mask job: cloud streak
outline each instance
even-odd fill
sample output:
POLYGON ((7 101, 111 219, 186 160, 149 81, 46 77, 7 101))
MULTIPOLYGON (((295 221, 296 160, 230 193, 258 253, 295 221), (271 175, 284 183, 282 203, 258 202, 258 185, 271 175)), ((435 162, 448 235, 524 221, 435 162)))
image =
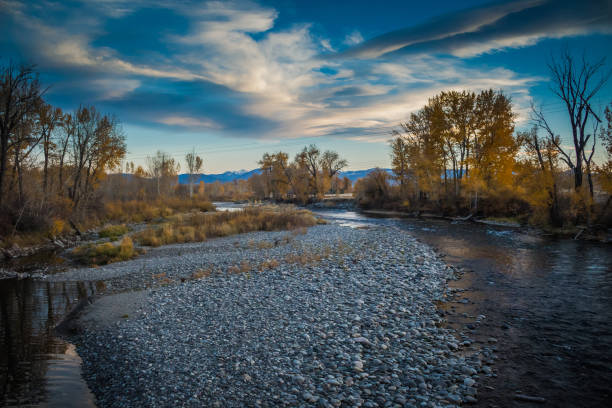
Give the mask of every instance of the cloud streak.
POLYGON ((339 57, 376 58, 386 55, 439 53, 462 57, 469 57, 497 50, 532 45, 544 38, 558 38, 595 33, 612 33, 612 18, 609 0, 586 0, 577 2, 573 0, 523 0, 517 1, 493 3, 483 6, 445 15, 416 26, 387 33, 369 40, 340 54, 339 57))

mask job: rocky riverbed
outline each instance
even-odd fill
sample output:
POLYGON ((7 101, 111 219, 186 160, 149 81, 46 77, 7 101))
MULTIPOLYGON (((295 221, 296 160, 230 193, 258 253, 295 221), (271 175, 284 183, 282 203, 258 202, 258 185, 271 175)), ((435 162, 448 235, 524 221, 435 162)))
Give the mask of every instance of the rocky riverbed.
POLYGON ((306 233, 258 232, 193 244, 169 246, 152 250, 139 259, 94 269, 76 269, 51 277, 57 280, 103 280, 108 292, 124 292, 102 298, 85 309, 78 321, 80 329, 71 338, 82 358, 85 377, 100 406, 368 406, 453 406, 476 401, 479 382, 483 376, 492 375, 493 348, 476 344, 444 326, 435 301, 452 299, 445 282, 458 277, 458 271, 440 261, 432 250, 404 232, 391 227, 356 229, 330 224, 310 228, 306 233))

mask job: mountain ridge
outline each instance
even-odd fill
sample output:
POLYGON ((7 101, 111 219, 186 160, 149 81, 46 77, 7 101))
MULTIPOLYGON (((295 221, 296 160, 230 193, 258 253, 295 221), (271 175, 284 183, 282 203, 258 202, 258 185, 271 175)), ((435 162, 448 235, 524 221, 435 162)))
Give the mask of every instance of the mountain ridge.
MULTIPOLYGON (((261 169, 254 169, 252 170, 226 171, 227 172, 212 174, 208 174, 204 173, 196 175, 195 184, 197 184, 201 181, 208 183, 213 183, 217 181, 222 183, 229 182, 236 180, 246 180, 256 174, 261 174, 261 169)), ((359 179, 366 176, 377 168, 369 168, 371 169, 358 170, 354 170, 339 172, 340 177, 348 177, 351 181, 353 183, 359 179)), ((189 174, 184 173, 178 175, 179 184, 189 184, 189 174)), ((390 173, 391 173, 391 169, 381 169, 390 173)))

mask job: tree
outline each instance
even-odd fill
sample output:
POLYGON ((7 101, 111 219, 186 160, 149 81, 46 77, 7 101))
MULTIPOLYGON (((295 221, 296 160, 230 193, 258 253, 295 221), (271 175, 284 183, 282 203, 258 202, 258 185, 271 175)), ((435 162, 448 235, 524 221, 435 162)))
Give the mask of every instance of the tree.
POLYGON ((150 156, 146 158, 146 164, 149 175, 155 180, 156 190, 158 196, 166 193, 169 187, 176 179, 177 174, 180 170, 180 166, 176 164, 174 159, 167 153, 158 150, 155 156, 150 156))
POLYGON ((602 188, 608 195, 607 199, 601 210, 601 215, 603 216, 609 207, 612 200, 612 102, 605 109, 604 114, 606 125, 602 127, 600 135, 602 142, 602 144, 606 152, 606 160, 602 165, 597 168, 597 171, 602 188))
POLYGON ((39 127, 43 153, 43 181, 42 186, 45 199, 46 200, 48 191, 49 167, 52 152, 57 148, 52 137, 56 128, 62 125, 63 119, 63 114, 61 108, 54 108, 50 105, 46 103, 42 103, 39 107, 38 112, 39 127))
POLYGON ((406 198, 408 180, 410 172, 409 163, 410 158, 407 144, 398 132, 394 131, 393 135, 395 136, 391 143, 391 147, 392 169, 396 179, 399 183, 400 187, 400 194, 402 198, 406 198))
MULTIPOLYGON (((586 161, 585 151, 590 138, 595 137, 595 133, 589 134, 587 130, 590 122, 595 121, 600 122, 600 118, 596 115, 590 103, 609 79, 611 71, 601 73, 605 63, 605 57, 593 63, 587 61, 584 55, 580 61, 576 61, 567 49, 558 60, 553 58, 548 65, 552 79, 551 91, 561 99, 567 111, 572 135, 573 151, 568 153, 562 146, 559 139, 550 126, 541 110, 532 109, 537 125, 547 133, 549 139, 555 146, 561 155, 561 159, 572 171, 574 175, 574 187, 577 192, 581 189, 583 182, 584 165, 586 161)), ((593 152, 596 147, 593 143, 593 152)))
MULTIPOLYGON (((557 181, 556 181, 558 170, 558 152, 554 143, 550 139, 538 136, 538 127, 534 126, 529 132, 519 132, 517 138, 520 144, 525 147, 527 169, 524 172, 530 180, 529 190, 527 197, 533 206, 538 207, 545 204, 548 209, 548 215, 551 223, 555 226, 560 226, 562 222, 560 214, 557 181), (539 193, 543 190, 543 194, 539 193)), ((558 140, 554 140, 558 144, 558 140)))
POLYGON ((338 153, 334 151, 327 150, 322 154, 320 161, 320 166, 322 170, 325 177, 331 180, 340 171, 348 165, 347 160, 341 159, 338 153))
POLYGON ((18 67, 11 63, 6 67, 0 68, 0 207, 3 203, 5 182, 9 152, 14 143, 15 132, 19 126, 23 125, 23 120, 35 112, 43 94, 38 78, 32 66, 22 65, 18 67))
POLYGON ((193 197, 193 186, 196 180, 197 175, 201 170, 203 165, 203 161, 200 157, 195 155, 195 149, 193 149, 191 153, 188 153, 185 157, 189 174, 189 190, 190 198, 193 197))
POLYGON ((69 191, 69 195, 73 202, 75 210, 83 200, 87 200, 93 191, 97 183, 104 177, 107 170, 111 170, 119 166, 126 152, 125 136, 117 120, 111 117, 100 114, 94 106, 87 107, 81 106, 70 118, 70 147, 69 151, 73 172, 72 186, 69 191))
POLYGON ((315 144, 311 144, 310 146, 306 147, 297 155, 295 160, 298 165, 304 167, 308 172, 310 176, 309 180, 310 192, 315 197, 319 195, 320 189, 320 164, 319 160, 320 156, 320 151, 315 144))
POLYGON ((515 115, 512 111, 511 99, 502 92, 490 89, 482 92, 476 97, 476 135, 473 145, 472 161, 474 170, 479 172, 488 190, 511 185, 513 181, 512 173, 514 168, 516 154, 519 150, 519 146, 514 137, 514 121, 515 115))

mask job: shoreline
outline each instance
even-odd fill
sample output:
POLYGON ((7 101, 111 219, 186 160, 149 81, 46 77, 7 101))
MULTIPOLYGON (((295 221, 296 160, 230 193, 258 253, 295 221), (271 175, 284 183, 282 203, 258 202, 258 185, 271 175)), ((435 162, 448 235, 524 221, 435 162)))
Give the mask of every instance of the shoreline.
POLYGON ((576 227, 569 230, 557 231, 548 231, 542 228, 514 223, 502 222, 484 219, 475 218, 471 216, 463 217, 454 217, 427 213, 417 214, 413 212, 409 212, 392 210, 370 209, 361 209, 357 208, 356 210, 367 215, 386 217, 425 219, 438 219, 453 222, 472 222, 478 224, 482 224, 520 232, 534 236, 561 239, 569 239, 595 242, 608 243, 612 242, 612 237, 608 235, 603 236, 590 233, 586 233, 587 227, 576 227))
MULTIPOLYGON (((328 378, 323 381, 315 371, 303 370, 303 364, 288 364, 284 370, 286 376, 269 378, 259 370, 248 370, 253 364, 243 367, 240 376, 231 375, 232 381, 217 376, 207 378, 222 390, 226 390, 222 400, 210 398, 220 394, 201 395, 196 400, 201 403, 210 403, 217 401, 224 406, 239 405, 240 401, 251 401, 249 395, 254 396, 251 392, 258 388, 259 381, 263 381, 262 376, 275 383, 284 398, 277 399, 272 395, 260 404, 253 401, 253 405, 292 404, 299 402, 308 405, 336 399, 328 396, 330 389, 337 393, 333 395, 349 398, 353 394, 353 402, 360 399, 365 402, 369 400, 375 401, 375 395, 367 394, 366 390, 381 386, 385 389, 391 401, 396 401, 396 392, 390 391, 402 389, 403 380, 393 380, 399 384, 390 390, 386 390, 385 385, 390 383, 374 381, 377 373, 366 373, 374 360, 383 360, 382 366, 390 369, 389 374, 393 373, 393 365, 385 366, 383 357, 389 354, 389 350, 401 345, 402 355, 409 354, 412 362, 419 361, 412 359, 422 353, 429 358, 436 358, 442 369, 440 374, 447 380, 435 382, 435 376, 426 381, 427 372, 420 371, 426 368, 420 367, 418 375, 411 372, 403 372, 404 383, 403 396, 411 392, 429 401, 445 401, 451 404, 462 401, 471 401, 477 393, 474 383, 479 379, 477 373, 481 369, 476 365, 477 359, 468 361, 454 354, 464 347, 457 343, 452 331, 436 327, 441 323, 434 301, 446 295, 446 279, 456 278, 454 270, 441 263, 432 250, 406 233, 402 233, 400 239, 405 245, 402 251, 390 243, 398 240, 397 232, 394 228, 382 227, 365 230, 358 230, 336 225, 314 226, 303 236, 296 236, 293 241, 270 248, 256 249, 266 257, 283 255, 298 252, 301 247, 312 251, 322 238, 327 243, 342 247, 340 239, 361 245, 357 250, 339 248, 345 253, 338 256, 330 253, 313 263, 301 265, 282 262, 278 265, 263 271, 252 271, 235 274, 215 274, 201 279, 181 281, 180 275, 170 274, 175 283, 150 289, 144 292, 138 292, 141 299, 145 299, 140 308, 121 314, 122 307, 115 307, 122 302, 115 300, 122 297, 127 298, 129 294, 106 296, 86 307, 79 315, 78 321, 82 326, 82 333, 69 335, 69 340, 76 344, 84 362, 84 373, 88 383, 103 406, 110 405, 111 401, 103 396, 118 393, 117 399, 121 400, 156 405, 163 405, 162 395, 155 396, 155 387, 147 389, 146 393, 153 393, 151 399, 145 401, 131 398, 124 388, 135 387, 131 392, 141 393, 136 384, 119 384, 107 377, 108 373, 123 368, 109 363, 121 353, 126 353, 125 358, 139 366, 142 359, 154 365, 160 362, 146 349, 155 348, 155 342, 149 341, 148 336, 152 336, 157 330, 162 330, 164 339, 173 337, 175 342, 182 342, 173 336, 172 330, 184 330, 181 324, 174 325, 163 316, 170 315, 181 320, 186 316, 197 318, 202 313, 207 314, 207 308, 201 309, 183 299, 198 298, 205 293, 212 295, 220 291, 224 293, 221 302, 206 303, 211 308, 222 308, 222 315, 227 314, 228 319, 224 323, 231 326, 236 324, 231 316, 237 314, 246 318, 249 314, 261 309, 271 312, 271 308, 282 315, 288 311, 301 312, 301 314, 293 314, 293 319, 285 318, 282 327, 268 328, 274 332, 275 343, 278 336, 290 330, 295 336, 283 343, 272 345, 270 337, 260 341, 254 341, 256 333, 266 332, 267 324, 260 328, 258 323, 254 323, 258 330, 251 329, 244 332, 244 325, 252 324, 243 320, 238 331, 242 331, 242 337, 234 340, 232 334, 223 329, 224 324, 217 326, 224 334, 222 343, 214 343, 220 340, 211 330, 207 335, 198 330, 199 336, 208 336, 209 340, 226 351, 226 356, 233 360, 242 347, 247 347, 253 354, 262 347, 267 348, 266 357, 257 361, 264 366, 270 358, 277 359, 278 364, 287 363, 274 352, 275 347, 288 347, 285 351, 290 354, 296 351, 290 344, 297 342, 301 344, 300 348, 310 349, 312 343, 318 340, 315 349, 324 348, 329 341, 338 341, 327 355, 331 360, 324 362, 333 365, 343 361, 346 367, 330 371, 334 379, 328 378), (377 328, 388 319, 389 315, 374 312, 368 308, 369 302, 344 304, 347 297, 335 298, 335 291, 344 291, 354 296, 359 295, 360 290, 365 297, 375 295, 384 299, 383 305, 389 303, 384 311, 398 321, 407 321, 403 329, 412 327, 414 336, 409 336, 412 342, 419 345, 415 350, 405 346, 401 340, 394 339, 398 332, 392 331, 386 336, 370 327, 373 322, 377 328), (394 280, 403 277, 402 282, 409 276, 417 277, 414 287, 406 286, 406 295, 410 294, 411 302, 406 300, 404 306, 397 304, 396 296, 388 297, 385 293, 395 293, 391 288, 383 285, 382 289, 375 286, 381 283, 371 275, 382 275, 388 280, 394 280), (327 314, 331 310, 341 314, 348 313, 347 317, 350 321, 355 310, 366 315, 346 327, 334 320, 318 319, 320 313, 327 314), (319 310, 319 314, 313 315, 309 309, 302 309, 304 304, 312 306, 312 297, 318 291, 322 291, 333 298, 324 310, 319 310), (108 316, 109 313, 95 312, 104 309, 104 302, 115 306, 114 320, 109 324, 101 324, 99 318, 83 320, 87 315, 108 316), (225 309, 222 304, 233 299, 235 288, 243 289, 239 304, 225 309), (356 361, 349 352, 347 360, 331 357, 338 351, 351 349, 361 357, 356 361), (360 285, 358 281, 350 284, 345 281, 347 274, 354 274, 370 284, 372 290, 368 289, 368 285, 360 285), (424 334, 428 337, 442 336, 434 346, 442 354, 436 354, 429 343, 419 336, 424 334), (303 389, 305 384, 310 384, 307 392, 294 393, 287 385, 297 378, 293 388, 303 389), (240 304, 245 299, 254 304, 259 304, 260 308, 249 308, 247 313, 240 304), (108 339, 114 345, 96 346, 95 340, 101 336, 108 339), (379 256, 381 242, 389 246, 386 260, 379 256), (220 384, 231 385, 232 392, 244 393, 241 396, 227 394, 227 389, 220 384), (98 382, 101 376, 116 385, 104 386, 98 382), (263 301, 252 292, 267 292, 267 300, 263 301), (284 282, 294 289, 288 293, 283 286, 277 283, 284 282), (336 330, 331 330, 331 337, 323 327, 334 326, 336 330), (225 348, 225 341, 235 342, 232 348, 225 348), (252 343, 245 345, 244 337, 253 339, 252 343), (357 285, 347 292, 345 286, 352 284, 357 285), (358 259, 355 263, 353 258, 360 255, 368 259, 358 259), (448 367, 448 361, 453 361, 457 366, 448 367), (143 327, 155 327, 159 328, 143 331, 143 327), (345 396, 341 390, 353 390, 345 396), (292 298, 305 297, 296 303, 292 298), (411 314, 410 309, 416 306, 418 310, 411 314), (274 296, 266 291, 278 291, 274 296), (139 337, 137 343, 133 343, 134 336, 139 337), (369 324, 364 327, 363 320, 368 320, 369 324), (329 292, 329 284, 336 290, 329 292), (383 272, 387 269, 395 271, 390 273, 383 272), (425 285, 417 291, 418 285, 425 285), (296 327, 296 320, 302 323, 296 327), (430 272, 424 274, 419 269, 430 272), (347 269, 340 267, 341 262, 347 269), (393 258, 394 262, 389 262, 389 258, 393 258), (425 291, 427 295, 423 295, 420 291, 425 291), (404 263, 397 263, 400 258, 404 263), (153 320, 158 324, 150 324, 153 320), (399 312, 400 307, 405 311, 399 312), (399 341, 394 347, 390 346, 399 341), (119 337, 125 340, 118 341, 119 337), (305 338, 310 339, 304 343, 305 338), (192 309, 197 308, 197 313, 192 309), (98 357, 104 354, 104 358, 98 357)), ((254 260, 248 246, 258 246, 250 243, 256 234, 260 242, 273 242, 281 233, 251 233, 244 236, 237 236, 220 239, 227 250, 240 255, 252 263, 254 260), (237 245, 230 241, 239 241, 237 245)), ((215 245, 214 240, 196 245, 200 247, 212 246, 213 252, 219 250, 220 245, 215 245)), ((192 248, 193 250, 176 256, 178 259, 198 253, 204 248, 192 248)), ((181 351, 190 354, 196 352, 192 345, 185 346, 181 351)), ((179 366, 189 365, 193 363, 180 358, 175 362, 179 366)), ((158 378, 145 368, 145 374, 140 374, 152 380, 158 378)), ((189 376, 181 379, 189 384, 200 383, 189 376)), ((182 398, 184 393, 176 390, 170 390, 176 398, 182 398)), ((166 252, 181 250, 175 246, 170 246, 174 248, 162 247, 166 252)), ((181 401, 187 405, 196 405, 190 398, 181 401)), ((216 316, 208 315, 209 323, 215 322, 216 316)), ((210 353, 200 357, 202 361, 208 360, 210 353)), ((223 367, 226 373, 235 370, 231 367, 223 367)), ((192 337, 189 329, 183 336, 192 337)), ((205 370, 201 366, 198 372, 209 371, 211 367, 205 370)), ((109 280, 120 280, 120 276, 115 276, 109 280)), ((127 377, 132 378, 134 373, 132 369, 126 368, 133 373, 127 377)), ((477 356, 480 351, 470 350, 477 356)), ((396 354, 389 361, 399 358, 396 354)), ((165 259, 162 253, 157 259, 165 259)), ((316 294, 317 301, 326 302, 318 297, 316 294)), ((113 285, 115 290, 122 285, 113 285)), ((129 275, 122 276, 130 281, 129 275)), ((128 261, 124 263, 133 263, 137 261, 128 261)), ((190 388, 181 384, 181 388, 190 388)), ((209 259, 213 264, 216 259, 209 259)), ((176 359, 179 355, 172 354, 176 359)), ((167 368, 159 367, 161 371, 167 368)), ((131 281, 137 283, 138 279, 131 281)))

